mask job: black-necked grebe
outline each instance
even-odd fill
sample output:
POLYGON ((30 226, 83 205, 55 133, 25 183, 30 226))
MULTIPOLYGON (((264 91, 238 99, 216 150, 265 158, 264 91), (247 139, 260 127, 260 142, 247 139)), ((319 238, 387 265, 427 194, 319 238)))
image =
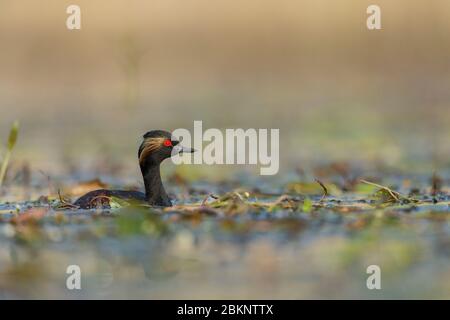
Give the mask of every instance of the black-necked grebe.
POLYGON ((137 191, 113 190, 102 189, 89 192, 78 199, 74 204, 80 208, 86 209, 101 206, 109 206, 109 198, 114 197, 126 200, 135 200, 141 202, 146 202, 151 205, 168 207, 172 205, 162 183, 160 172, 160 165, 162 161, 178 153, 193 153, 195 149, 182 147, 179 143, 180 141, 174 137, 169 132, 161 130, 154 130, 146 133, 143 137, 144 140, 140 146, 138 154, 140 168, 142 173, 145 187, 145 193, 137 191))

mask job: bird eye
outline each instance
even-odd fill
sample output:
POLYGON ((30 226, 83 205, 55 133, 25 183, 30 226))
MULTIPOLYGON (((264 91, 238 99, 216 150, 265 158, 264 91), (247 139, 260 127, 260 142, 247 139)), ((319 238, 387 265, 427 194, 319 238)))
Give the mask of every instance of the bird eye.
POLYGON ((169 147, 173 146, 172 143, 172 141, 168 139, 167 139, 165 140, 164 140, 163 144, 165 145, 163 146, 169 147))

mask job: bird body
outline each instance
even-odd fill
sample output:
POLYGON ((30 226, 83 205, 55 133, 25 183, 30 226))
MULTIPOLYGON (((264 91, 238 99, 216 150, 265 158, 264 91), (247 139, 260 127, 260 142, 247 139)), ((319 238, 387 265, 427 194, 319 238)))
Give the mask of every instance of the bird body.
POLYGON ((118 198, 122 199, 126 201, 132 201, 145 202, 146 198, 144 193, 137 191, 115 190, 100 189, 98 190, 94 190, 87 193, 75 201, 74 205, 84 209, 97 207, 102 206, 108 206, 111 198, 118 198))
POLYGON ((179 141, 168 132, 161 130, 154 130, 146 133, 143 137, 144 139, 140 146, 138 153, 138 157, 145 188, 145 193, 137 191, 115 190, 110 190, 102 189, 89 192, 75 201, 74 205, 80 208, 84 209, 109 206, 111 198, 118 198, 127 201, 131 201, 144 202, 151 205, 168 207, 172 205, 171 201, 166 192, 162 183, 160 172, 160 165, 162 161, 176 154, 186 152, 193 152, 196 150, 189 148, 185 148, 179 145, 179 141))

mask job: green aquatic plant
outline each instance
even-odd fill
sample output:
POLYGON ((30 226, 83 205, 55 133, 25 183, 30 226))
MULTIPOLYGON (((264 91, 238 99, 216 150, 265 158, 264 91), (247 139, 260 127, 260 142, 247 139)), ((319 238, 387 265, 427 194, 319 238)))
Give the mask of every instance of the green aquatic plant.
POLYGON ((391 189, 385 186, 364 180, 360 180, 362 184, 363 183, 374 187, 376 187, 380 189, 373 195, 376 201, 380 204, 409 203, 418 202, 416 199, 409 197, 403 195, 398 192, 391 189))
POLYGON ((0 169, 0 187, 1 187, 5 176, 8 165, 12 151, 16 143, 18 135, 19 127, 19 122, 15 121, 10 131, 8 139, 7 148, 4 155, 0 169))
POLYGON ((313 207, 313 203, 311 199, 309 198, 305 198, 304 203, 303 201, 302 211, 306 213, 310 213, 312 211, 313 207))

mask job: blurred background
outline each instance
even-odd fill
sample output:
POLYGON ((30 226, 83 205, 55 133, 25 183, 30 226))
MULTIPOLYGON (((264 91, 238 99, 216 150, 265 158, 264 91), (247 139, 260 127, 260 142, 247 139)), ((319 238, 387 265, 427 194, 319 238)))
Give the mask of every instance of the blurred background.
MULTIPOLYGON (((307 166, 312 163, 349 160, 384 164, 389 167, 428 173, 449 167, 450 95, 449 58, 450 4, 447 0, 420 1, 310 0, 210 1, 206 0, 96 1, 76 0, 81 9, 82 30, 69 31, 66 27, 66 8, 75 1, 0 0, 0 137, 6 140, 11 123, 17 118, 21 123, 19 142, 15 151, 15 161, 28 161, 32 171, 41 170, 55 174, 65 173, 70 166, 89 167, 93 160, 129 166, 130 175, 140 180, 135 157, 143 133, 152 129, 193 128, 193 120, 203 120, 204 128, 281 128, 280 174, 297 165, 307 166), (369 31, 366 27, 366 7, 376 2, 382 9, 382 30, 369 31)), ((225 170, 237 170, 233 165, 225 170)))
POLYGON ((0 195, 0 298, 103 298, 350 298, 449 298, 450 218, 449 212, 450 150, 450 0, 238 0, 147 0, 72 0, 0 0, 0 157, 13 121, 20 120, 19 136, 0 195), (259 177, 240 166, 176 166, 168 163, 162 166, 170 194, 183 204, 202 201, 211 192, 220 195, 241 188, 250 192, 249 202, 238 201, 236 195, 212 216, 194 211, 157 214, 150 210, 122 209, 112 218, 108 212, 56 210, 50 205, 64 200, 57 192, 72 198, 96 187, 143 187, 136 155, 143 133, 153 129, 193 128, 193 120, 203 120, 203 128, 280 128, 280 171, 277 176, 259 177), (393 201, 357 184, 361 178, 387 185, 407 196, 421 197, 422 203, 393 201), (84 290, 72 293, 65 288, 66 266, 75 263, 83 267, 84 290), (379 264, 383 271, 382 291, 366 290, 366 267, 370 264, 379 264), (373 3, 381 7, 382 30, 368 31, 366 8, 373 3), (81 7, 81 30, 66 29, 67 8, 74 3, 81 7), (250 206, 274 200, 287 191, 290 197, 262 210, 250 206), (316 176, 329 186, 330 196, 322 198, 323 190, 314 180, 316 176), (261 193, 270 190, 267 200, 261 193))

